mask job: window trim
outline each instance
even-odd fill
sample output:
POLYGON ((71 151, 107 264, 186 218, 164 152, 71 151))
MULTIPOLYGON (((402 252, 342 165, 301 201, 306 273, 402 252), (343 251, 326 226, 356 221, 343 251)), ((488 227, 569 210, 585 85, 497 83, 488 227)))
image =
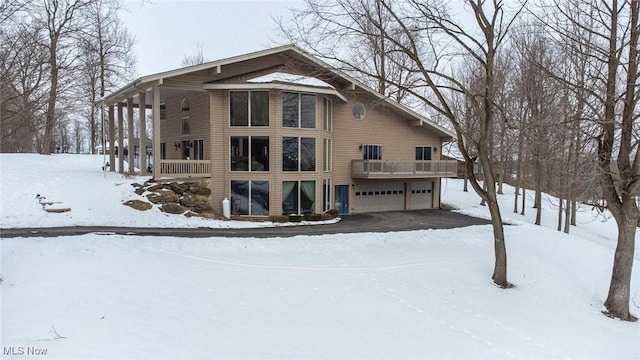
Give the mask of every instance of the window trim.
POLYGON ((251 172, 260 173, 269 173, 271 168, 270 163, 272 154, 271 137, 267 135, 230 135, 229 138, 228 158, 229 160, 229 171, 235 173, 247 173, 251 172), (251 162, 250 162, 252 151, 252 138, 262 138, 267 140, 268 152, 269 152, 267 158, 268 158, 266 170, 252 170, 251 162), (232 138, 247 138, 247 151, 248 159, 247 170, 232 170, 232 138))
POLYGON ((282 120, 281 124, 283 128, 290 129, 318 129, 318 114, 317 97, 318 97, 316 93, 302 92, 286 91, 281 92, 281 120, 282 120), (286 126, 284 120, 284 100, 285 94, 292 94, 297 95, 297 112, 298 110, 297 119, 297 126, 286 126), (314 127, 302 127, 302 119, 303 115, 302 110, 302 96, 312 96, 314 99, 314 109, 313 113, 314 119, 314 127))
POLYGON ((268 217, 271 211, 271 203, 272 199, 271 194, 271 180, 245 179, 230 179, 229 182, 229 196, 231 211, 231 215, 237 216, 256 217, 268 217), (253 208, 252 204, 253 188, 253 182, 257 181, 266 182, 269 193, 268 194, 269 197, 267 205, 267 214, 263 215, 259 215, 253 214, 252 210, 253 208), (248 214, 233 214, 233 196, 232 183, 235 182, 248 182, 249 193, 248 200, 248 214))
POLYGON ((333 100, 325 96, 324 98, 323 96, 324 116, 323 130, 329 132, 333 132, 333 100))
POLYGON ((323 167, 323 171, 326 172, 331 172, 332 170, 333 159, 332 158, 333 152, 333 148, 332 139, 330 138, 324 138, 323 141, 323 145, 324 149, 323 154, 323 163, 324 161, 323 167))
MULTIPOLYGON (((288 182, 297 184, 297 206, 296 213, 293 215, 298 215, 303 213, 307 213, 307 210, 302 211, 301 206, 301 196, 304 191, 302 188, 302 182, 313 182, 314 196, 311 213, 315 213, 317 208, 318 200, 317 182, 314 178, 313 180, 283 180, 280 184, 282 190, 284 187, 284 183, 288 182)), ((281 200, 281 211, 283 215, 288 215, 292 213, 286 213, 283 204, 286 199, 284 196, 284 190, 281 200)))
POLYGON ((189 135, 190 133, 190 116, 185 116, 181 118, 181 135, 189 135))
POLYGON ((300 136, 295 136, 283 135, 281 138, 281 153, 282 159, 281 171, 284 173, 292 173, 296 172, 305 173, 312 173, 318 171, 318 160, 317 155, 318 143, 316 137, 300 136), (284 160, 285 153, 282 146, 285 138, 293 138, 297 139, 297 170, 285 170, 284 165, 285 161, 284 160), (305 139, 314 139, 314 159, 313 170, 302 170, 301 166, 302 162, 302 147, 301 145, 303 137, 305 139))
POLYGON ((250 127, 263 128, 267 128, 271 126, 271 92, 267 89, 240 90, 236 90, 230 89, 228 92, 228 110, 229 116, 228 123, 229 127, 234 128, 243 128, 250 127), (231 98, 231 94, 234 92, 243 93, 247 93, 247 125, 232 125, 231 111, 232 103, 231 98), (261 92, 267 94, 267 125, 252 125, 252 109, 251 105, 252 93, 259 93, 261 92))

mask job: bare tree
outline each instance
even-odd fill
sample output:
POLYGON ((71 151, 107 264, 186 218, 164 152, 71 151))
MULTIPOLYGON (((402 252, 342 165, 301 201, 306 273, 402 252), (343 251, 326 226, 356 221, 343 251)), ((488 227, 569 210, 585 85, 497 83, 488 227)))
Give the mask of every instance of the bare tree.
POLYGON ((184 67, 201 64, 205 62, 204 52, 202 44, 198 43, 196 45, 196 52, 193 54, 189 55, 185 55, 181 63, 181 66, 184 67))
POLYGON ((100 129, 97 102, 109 91, 132 78, 135 59, 132 55, 133 38, 121 23, 118 13, 121 8, 117 0, 95 0, 88 6, 82 9, 82 13, 86 23, 78 42, 80 61, 79 67, 81 97, 86 100, 84 106, 88 124, 90 148, 93 154, 95 151, 98 137, 104 134, 98 134, 100 129))
POLYGON ((349 2, 345 0, 319 4, 314 1, 308 1, 307 12, 314 15, 311 23, 315 29, 331 29, 336 36, 322 39, 321 46, 314 46, 314 41, 305 41, 300 44, 322 54, 324 49, 330 48, 329 56, 341 52, 340 41, 349 47, 349 38, 353 33, 362 36, 380 36, 394 52, 402 53, 409 63, 393 65, 400 66, 417 80, 408 86, 401 81, 370 72, 367 68, 359 67, 353 69, 368 77, 386 82, 409 93, 438 114, 448 120, 456 132, 459 149, 466 162, 471 185, 488 206, 492 220, 495 250, 495 264, 492 278, 497 285, 504 288, 512 287, 507 278, 507 258, 503 227, 496 193, 493 133, 496 128, 496 97, 495 58, 505 39, 513 17, 508 14, 502 1, 470 0, 464 2, 465 9, 473 19, 473 27, 465 26, 464 22, 456 21, 442 2, 410 0, 400 2, 385 0, 365 0, 349 2), (464 59, 479 68, 483 85, 479 91, 469 87, 459 79, 452 75, 451 66, 455 59, 464 59), (478 116, 478 132, 470 133, 465 127, 465 120, 455 111, 454 94, 462 94, 478 116), (476 156, 471 154, 477 154, 477 160, 483 171, 486 191, 473 173, 472 167, 476 156), (374 9, 381 9, 391 20, 389 24, 381 22, 374 9), (356 18, 371 24, 376 33, 367 32, 366 27, 359 26, 356 18))
POLYGON ((586 82, 555 73, 577 94, 578 99, 584 99, 584 105, 590 110, 585 115, 591 114, 596 133, 590 139, 597 163, 596 174, 606 206, 611 212, 618 226, 618 238, 608 296, 604 304, 607 315, 629 321, 638 320, 629 311, 631 273, 634 260, 635 236, 639 217, 638 198, 640 194, 640 145, 638 129, 640 117, 637 104, 640 99, 639 45, 640 27, 639 14, 640 2, 636 0, 615 0, 598 2, 594 4, 573 0, 558 0, 554 2, 554 10, 546 13, 544 18, 550 31, 558 35, 559 41, 574 51, 575 55, 581 59, 586 82))
POLYGON ((49 154, 53 149, 53 132, 56 120, 56 107, 58 100, 61 71, 64 72, 75 60, 73 41, 81 27, 79 20, 81 10, 90 3, 86 0, 45 0, 33 7, 33 14, 42 25, 45 39, 45 45, 48 50, 49 90, 42 148, 40 150, 40 154, 49 154))
POLYGON ((350 74, 380 93, 406 105, 414 99, 408 88, 416 88, 420 78, 411 70, 414 61, 388 37, 392 37, 406 46, 408 39, 392 14, 385 6, 384 2, 375 0, 336 0, 328 2, 321 0, 305 0, 307 7, 295 11, 293 18, 288 21, 278 20, 283 34, 287 41, 298 45, 314 55, 330 62, 340 70, 350 74), (358 44, 352 46, 346 44, 358 44))
POLYGON ((46 49, 41 46, 38 24, 24 19, 26 3, 16 2, 11 8, 12 10, 0 30, 0 150, 4 152, 31 152, 34 148, 34 141, 38 136, 41 126, 40 121, 46 105, 46 86, 48 82, 46 67, 46 49))

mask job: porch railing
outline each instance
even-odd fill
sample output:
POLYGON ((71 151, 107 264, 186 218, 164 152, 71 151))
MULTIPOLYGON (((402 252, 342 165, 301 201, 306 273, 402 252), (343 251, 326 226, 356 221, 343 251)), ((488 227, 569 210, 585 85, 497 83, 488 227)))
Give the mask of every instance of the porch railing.
POLYGON ((449 160, 413 161, 373 160, 352 160, 352 167, 351 174, 353 178, 370 179, 427 178, 440 177, 457 177, 457 162, 449 160))
POLYGON ((188 178, 192 177, 197 178, 201 178, 210 177, 210 160, 160 160, 160 177, 167 178, 188 178))

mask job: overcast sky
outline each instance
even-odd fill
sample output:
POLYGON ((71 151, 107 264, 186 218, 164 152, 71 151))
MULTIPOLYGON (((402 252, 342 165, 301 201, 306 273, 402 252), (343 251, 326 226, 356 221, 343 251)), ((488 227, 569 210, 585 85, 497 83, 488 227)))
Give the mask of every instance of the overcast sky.
POLYGON ((126 0, 127 11, 122 11, 121 18, 126 26, 136 39, 135 50, 137 58, 137 76, 148 75, 180 67, 184 56, 196 54, 198 44, 202 45, 205 60, 215 60, 261 50, 282 44, 276 22, 272 19, 281 16, 286 18, 291 13, 289 9, 301 6, 300 0, 155 0, 151 2, 139 0, 126 0))

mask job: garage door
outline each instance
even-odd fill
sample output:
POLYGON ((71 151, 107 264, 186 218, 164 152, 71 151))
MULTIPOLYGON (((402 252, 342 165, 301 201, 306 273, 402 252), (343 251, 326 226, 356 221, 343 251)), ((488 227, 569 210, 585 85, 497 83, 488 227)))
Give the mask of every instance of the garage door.
POLYGON ((404 210, 405 206, 405 187, 404 182, 365 182, 365 183, 355 183, 355 191, 354 212, 374 212, 385 211, 404 210))
POLYGON ((433 181, 413 181, 411 184, 411 209, 415 210, 424 209, 429 209, 433 207, 433 181))

